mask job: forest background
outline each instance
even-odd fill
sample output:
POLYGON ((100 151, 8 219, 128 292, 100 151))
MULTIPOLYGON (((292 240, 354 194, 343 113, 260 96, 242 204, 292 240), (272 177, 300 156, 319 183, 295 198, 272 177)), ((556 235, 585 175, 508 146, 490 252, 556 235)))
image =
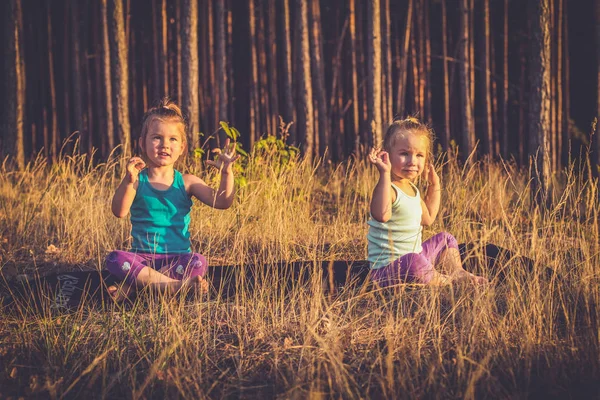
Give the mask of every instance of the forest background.
POLYGON ((191 149, 215 147, 223 137, 219 122, 226 121, 238 128, 244 148, 249 149, 262 135, 276 135, 281 121, 292 122, 287 142, 300 145, 305 157, 341 161, 378 143, 386 124, 395 116, 417 115, 432 125, 444 150, 457 143, 464 160, 477 145, 478 155, 501 156, 527 166, 527 156, 541 148, 547 171, 558 170, 585 146, 598 164, 599 142, 590 143, 591 123, 599 113, 600 1, 430 0, 319 1, 233 0, 113 0, 91 1, 47 0, 11 0, 2 2, 4 66, 1 149, 21 166, 39 152, 54 161, 67 137, 80 139, 80 151, 105 160, 119 143, 127 153, 132 151, 143 112, 164 95, 180 102, 189 116, 191 149))

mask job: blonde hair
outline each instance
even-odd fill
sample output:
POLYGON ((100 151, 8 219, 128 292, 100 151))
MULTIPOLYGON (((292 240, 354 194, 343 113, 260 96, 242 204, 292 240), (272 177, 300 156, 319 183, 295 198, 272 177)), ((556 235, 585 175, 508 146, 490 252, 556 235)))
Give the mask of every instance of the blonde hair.
POLYGON ((408 133, 410 133, 426 137, 428 139, 427 152, 427 159, 430 160, 433 156, 432 150, 435 139, 435 135, 430 126, 422 122, 417 118, 413 116, 409 116, 403 119, 395 118, 389 126, 385 134, 383 144, 383 149, 388 152, 390 152, 398 137, 400 137, 408 133))
MULTIPOLYGON (((139 141, 144 144, 150 125, 155 119, 163 122, 169 122, 181 125, 181 139, 185 150, 187 150, 187 122, 180 107, 168 97, 163 97, 157 104, 157 105, 147 110, 142 119, 142 123, 139 141)), ((145 150, 144 145, 140 145, 143 158, 147 158, 146 150, 145 150)), ((184 152, 183 157, 185 157, 187 151, 184 152)))

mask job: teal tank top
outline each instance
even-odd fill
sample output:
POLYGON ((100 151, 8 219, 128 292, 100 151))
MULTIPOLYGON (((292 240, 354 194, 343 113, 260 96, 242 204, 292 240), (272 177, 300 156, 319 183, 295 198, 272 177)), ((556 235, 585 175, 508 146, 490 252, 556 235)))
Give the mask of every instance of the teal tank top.
POLYGON ((390 220, 384 223, 377 221, 371 217, 368 221, 369 229, 367 237, 368 241, 368 259, 372 269, 380 269, 408 253, 422 253, 422 228, 421 224, 422 216, 421 196, 417 187, 411 184, 416 192, 416 196, 410 196, 405 193, 397 186, 392 183, 392 187, 396 194, 396 199, 392 206, 392 214, 390 220))
POLYGON ((155 189, 148 180, 147 170, 142 170, 139 175, 137 192, 130 210, 132 228, 131 233, 133 239, 132 248, 134 252, 163 254, 168 253, 191 253, 189 234, 190 213, 192 201, 186 192, 182 174, 178 171, 174 170, 174 180, 172 186, 166 190, 155 189))

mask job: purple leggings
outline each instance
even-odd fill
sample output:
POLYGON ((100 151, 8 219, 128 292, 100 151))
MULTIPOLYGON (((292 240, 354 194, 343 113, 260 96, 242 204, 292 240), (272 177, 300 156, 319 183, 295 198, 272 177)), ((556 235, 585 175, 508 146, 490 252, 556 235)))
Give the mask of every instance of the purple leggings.
POLYGON ((162 272, 165 275, 173 279, 180 280, 188 279, 197 276, 205 276, 208 264, 204 256, 196 253, 171 254, 136 253, 124 251, 113 251, 107 255, 105 262, 107 270, 119 279, 125 280, 130 284, 135 284, 138 275, 144 267, 149 267, 162 272))
POLYGON ((433 276, 434 271, 434 265, 437 261, 439 257, 446 249, 451 248, 458 249, 458 244, 455 238, 450 234, 446 232, 442 232, 435 235, 422 243, 422 253, 408 253, 384 267, 372 271, 371 278, 381 286, 388 286, 404 282, 409 283, 422 283, 426 284, 430 282, 433 276))

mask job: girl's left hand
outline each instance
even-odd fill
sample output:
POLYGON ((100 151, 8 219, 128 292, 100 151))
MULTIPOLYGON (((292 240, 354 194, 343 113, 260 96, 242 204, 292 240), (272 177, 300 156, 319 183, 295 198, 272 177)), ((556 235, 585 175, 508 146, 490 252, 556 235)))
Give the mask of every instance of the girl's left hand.
POLYGON ((426 174, 426 178, 428 183, 433 186, 439 186, 440 184, 440 179, 438 175, 435 170, 433 163, 429 163, 427 166, 426 174))
POLYGON ((223 149, 214 148, 213 152, 218 153, 218 157, 216 161, 208 160, 206 163, 222 171, 230 171, 233 164, 241 155, 236 154, 235 146, 236 147, 235 143, 230 143, 230 139, 227 138, 223 147, 223 149))

